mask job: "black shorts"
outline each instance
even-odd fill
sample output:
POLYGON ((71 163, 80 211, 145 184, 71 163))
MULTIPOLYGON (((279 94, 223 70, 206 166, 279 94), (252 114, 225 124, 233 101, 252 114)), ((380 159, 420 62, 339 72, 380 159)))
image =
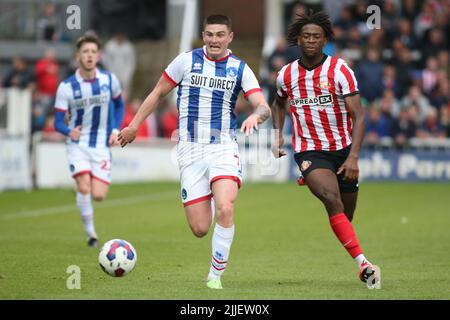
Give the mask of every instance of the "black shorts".
MULTIPOLYGON (((350 151, 350 146, 337 151, 308 151, 296 153, 294 155, 295 160, 298 165, 303 176, 306 178, 309 173, 315 169, 320 168, 328 169, 336 173, 339 168, 346 160, 350 151)), ((337 175, 340 191, 343 193, 350 193, 358 191, 358 180, 348 181, 343 181, 344 173, 339 174, 341 175, 337 175)))

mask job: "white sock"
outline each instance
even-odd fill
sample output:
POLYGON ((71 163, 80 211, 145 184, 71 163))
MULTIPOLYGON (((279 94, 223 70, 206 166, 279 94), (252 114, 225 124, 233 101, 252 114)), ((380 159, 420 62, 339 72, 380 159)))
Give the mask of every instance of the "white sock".
POLYGON ((358 267, 361 267, 363 263, 367 264, 371 264, 365 257, 363 254, 359 254, 358 256, 353 259, 357 262, 355 263, 357 263, 358 267))
POLYGON ((211 265, 210 270, 208 276, 208 280, 219 279, 223 273, 226 267, 229 255, 230 250, 234 235, 234 224, 232 227, 228 228, 223 227, 216 223, 212 240, 212 252, 211 265))
POLYGON ((83 224, 83 228, 86 233, 88 238, 97 238, 97 234, 96 234, 94 226, 94 213, 90 194, 84 194, 77 192, 76 200, 78 208, 79 208, 80 212, 81 219, 83 224))
POLYGON ((215 202, 213 198, 211 198, 211 207, 212 217, 211 226, 213 225, 215 221, 214 222, 215 216, 215 202))

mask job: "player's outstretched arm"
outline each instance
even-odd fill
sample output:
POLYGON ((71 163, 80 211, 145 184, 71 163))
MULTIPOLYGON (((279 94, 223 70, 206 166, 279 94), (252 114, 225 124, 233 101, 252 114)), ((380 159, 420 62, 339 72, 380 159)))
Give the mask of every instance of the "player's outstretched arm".
POLYGON ((361 105, 360 98, 360 94, 355 94, 344 98, 346 105, 349 110, 352 120, 353 127, 352 128, 352 143, 351 147, 350 152, 346 160, 338 170, 337 173, 338 174, 345 172, 344 176, 344 180, 356 180, 359 175, 358 159, 365 131, 364 116, 365 111, 361 105))
POLYGON ((283 130, 286 112, 286 100, 288 99, 276 95, 271 107, 272 113, 272 117, 273 127, 277 132, 275 144, 275 147, 273 151, 274 157, 278 158, 286 155, 286 151, 282 149, 284 143, 283 134, 283 130))
POLYGON ((173 89, 173 85, 170 83, 162 76, 159 80, 155 87, 152 91, 147 97, 141 105, 133 119, 127 127, 123 128, 120 132, 118 136, 119 143, 123 147, 127 144, 132 142, 135 139, 137 131, 142 122, 153 112, 158 105, 161 99, 169 93, 173 89))
POLYGON ((254 133, 253 131, 258 129, 258 124, 260 124, 267 120, 271 115, 270 108, 267 103, 262 92, 255 92, 248 96, 248 99, 255 111, 244 121, 241 127, 241 132, 245 132, 246 135, 254 133))

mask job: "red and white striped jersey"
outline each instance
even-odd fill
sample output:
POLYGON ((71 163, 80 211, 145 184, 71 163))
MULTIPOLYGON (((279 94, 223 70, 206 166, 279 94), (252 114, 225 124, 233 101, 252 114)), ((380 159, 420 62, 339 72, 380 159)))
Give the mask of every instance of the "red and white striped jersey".
POLYGON ((344 101, 344 97, 358 93, 357 82, 353 72, 342 59, 325 55, 320 64, 314 68, 309 70, 297 60, 284 66, 279 72, 276 82, 278 96, 288 99, 292 126, 292 141, 294 152, 300 152, 314 150, 334 151, 342 149, 351 144, 352 121, 344 101))

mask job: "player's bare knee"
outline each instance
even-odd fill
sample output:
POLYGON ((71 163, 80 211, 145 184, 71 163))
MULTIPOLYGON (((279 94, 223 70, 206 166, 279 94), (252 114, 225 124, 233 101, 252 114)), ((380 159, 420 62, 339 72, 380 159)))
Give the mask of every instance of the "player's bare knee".
POLYGON ((217 206, 217 216, 228 217, 226 216, 231 216, 233 215, 234 205, 232 202, 225 202, 218 205, 217 206))
POLYGON ((91 193, 91 189, 90 185, 86 183, 87 184, 80 183, 78 186, 78 191, 82 194, 89 194, 91 193))
POLYGON ((234 205, 232 202, 225 202, 218 205, 217 206, 216 214, 217 218, 217 221, 222 225, 228 225, 232 224, 233 219, 234 205))
POLYGON ((105 194, 97 193, 93 193, 92 196, 93 199, 98 202, 101 202, 105 200, 106 196, 105 194))
POLYGON ((333 191, 325 189, 323 189, 319 192, 318 196, 320 200, 324 203, 327 208, 339 208, 343 206, 339 194, 333 191))
POLYGON ((201 238, 207 235, 209 230, 209 224, 208 226, 204 225, 194 225, 196 226, 191 226, 191 230, 196 237, 201 238))

